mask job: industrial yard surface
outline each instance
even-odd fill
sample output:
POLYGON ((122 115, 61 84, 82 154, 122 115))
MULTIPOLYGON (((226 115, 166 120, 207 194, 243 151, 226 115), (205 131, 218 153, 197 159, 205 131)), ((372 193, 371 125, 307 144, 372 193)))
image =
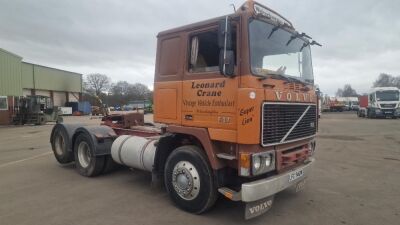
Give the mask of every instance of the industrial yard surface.
MULTIPOLYGON (((327 224, 331 225, 340 224, 370 225, 385 224, 400 224, 400 120, 384 119, 367 119, 357 118, 355 113, 322 114, 317 141, 316 164, 306 187, 302 192, 284 191, 276 196, 274 205, 268 213, 249 221, 243 221, 244 206, 240 203, 229 202, 221 197, 214 208, 204 215, 192 215, 174 207, 171 203, 165 190, 158 188, 150 188, 150 173, 123 169, 93 178, 82 177, 75 170, 73 164, 65 166, 59 165, 53 156, 49 141, 50 132, 54 125, 13 127, 0 127, 0 224, 8 225, 33 224, 69 225, 104 224, 191 224, 277 224, 281 225, 292 224, 327 224)), ((100 120, 87 117, 65 117, 66 122, 80 122, 98 124, 100 120)))

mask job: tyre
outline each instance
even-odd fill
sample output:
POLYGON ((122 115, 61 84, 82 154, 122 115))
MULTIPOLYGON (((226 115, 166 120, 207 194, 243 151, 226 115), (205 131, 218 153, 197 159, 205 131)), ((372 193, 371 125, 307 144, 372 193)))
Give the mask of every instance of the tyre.
POLYGON ((201 149, 196 146, 183 146, 174 150, 167 159, 164 172, 164 180, 167 191, 172 201, 180 208, 191 213, 200 214, 211 208, 215 204, 217 197, 217 190, 214 182, 212 170, 204 153, 201 149))
POLYGON ((105 164, 105 156, 94 156, 94 147, 91 142, 91 138, 86 134, 82 133, 82 134, 78 135, 74 144, 74 153, 76 168, 79 174, 83 175, 81 176, 92 177, 98 175, 102 172, 105 164))
POLYGON ((68 136, 67 133, 60 129, 57 129, 55 132, 51 142, 52 149, 55 157, 57 161, 61 164, 66 164, 71 162, 74 160, 74 156, 72 152, 67 149, 68 136))

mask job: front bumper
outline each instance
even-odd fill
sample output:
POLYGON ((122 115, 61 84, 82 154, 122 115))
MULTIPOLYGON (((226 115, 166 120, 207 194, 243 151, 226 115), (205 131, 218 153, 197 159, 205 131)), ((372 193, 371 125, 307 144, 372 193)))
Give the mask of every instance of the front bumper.
POLYGON ((315 160, 311 158, 301 166, 294 169, 285 173, 251 182, 242 184, 241 191, 237 192, 225 187, 218 189, 220 193, 221 193, 230 199, 234 201, 253 202, 273 195, 298 183, 306 179, 310 172, 311 172, 312 166, 315 160), (291 182, 290 183, 289 178, 291 173, 303 170, 303 176, 291 182))
POLYGON ((373 108, 372 111, 375 115, 377 117, 394 117, 392 116, 399 117, 400 115, 400 111, 395 108, 373 108))

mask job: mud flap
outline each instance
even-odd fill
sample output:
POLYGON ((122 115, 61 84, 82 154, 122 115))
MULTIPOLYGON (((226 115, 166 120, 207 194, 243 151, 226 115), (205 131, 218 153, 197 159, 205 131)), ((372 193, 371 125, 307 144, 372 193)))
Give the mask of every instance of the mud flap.
POLYGON ((246 220, 251 219, 255 217, 259 216, 267 212, 272 206, 274 199, 274 195, 271 196, 263 199, 257 200, 259 201, 250 202, 246 203, 245 210, 245 218, 246 220))

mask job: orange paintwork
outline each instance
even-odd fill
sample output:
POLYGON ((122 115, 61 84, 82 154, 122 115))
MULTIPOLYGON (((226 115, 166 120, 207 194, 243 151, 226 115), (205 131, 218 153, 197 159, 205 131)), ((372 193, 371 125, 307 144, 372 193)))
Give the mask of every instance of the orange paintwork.
POLYGON ((163 82, 155 83, 155 114, 154 118, 156 122, 181 125, 191 127, 199 127, 208 128, 210 137, 213 140, 223 141, 244 144, 260 144, 261 111, 262 103, 266 101, 273 102, 316 102, 316 97, 314 91, 311 86, 307 87, 298 83, 286 83, 282 80, 274 79, 259 80, 259 78, 251 75, 246 76, 238 76, 234 78, 228 78, 224 77, 211 79, 189 80, 174 82, 163 82))
POLYGON ((237 106, 236 104, 237 100, 238 78, 229 79, 221 76, 221 78, 211 79, 191 80, 183 82, 182 111, 182 125, 189 126, 235 130, 236 120, 235 114, 237 106), (192 119, 184 117, 190 116, 192 119))
POLYGON ((162 123, 181 125, 182 117, 181 119, 182 111, 181 113, 182 91, 182 81, 174 81, 172 82, 160 82, 154 84, 154 100, 154 111, 157 113, 154 113, 154 121, 157 122, 164 122, 162 123))
MULTIPOLYGON (((254 16, 254 1, 248 1, 230 17, 235 18, 237 49, 236 54, 235 77, 231 78, 220 75, 219 71, 196 73, 191 73, 188 67, 190 55, 190 36, 208 29, 217 27, 219 19, 210 20, 163 32, 158 35, 158 44, 155 81, 154 88, 154 122, 190 127, 204 128, 208 129, 208 133, 211 140, 215 140, 240 144, 260 144, 262 112, 262 104, 267 101, 274 102, 309 102, 316 103, 317 99, 312 85, 304 85, 297 82, 290 82, 280 79, 268 78, 264 80, 250 74, 250 66, 248 32, 248 20, 254 16), (169 43, 175 37, 176 41, 169 43)), ((286 21, 289 29, 294 30, 290 22, 286 21)))

